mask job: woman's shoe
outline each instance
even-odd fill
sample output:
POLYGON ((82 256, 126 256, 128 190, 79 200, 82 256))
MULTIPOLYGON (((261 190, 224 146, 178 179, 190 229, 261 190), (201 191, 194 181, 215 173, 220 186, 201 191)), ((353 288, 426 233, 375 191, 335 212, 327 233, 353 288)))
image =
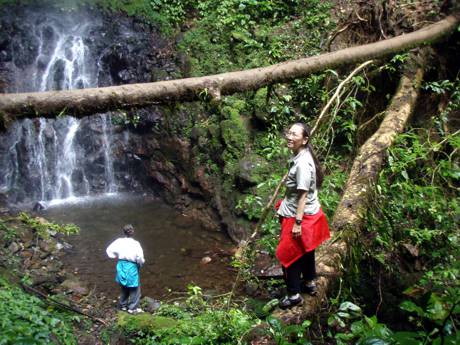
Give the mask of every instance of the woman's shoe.
POLYGON ((128 313, 133 314, 143 313, 144 312, 141 308, 138 308, 134 309, 130 309, 129 308, 128 313))
POLYGON ((297 295, 290 296, 286 296, 279 302, 279 306, 281 309, 285 309, 293 307, 293 306, 302 304, 304 300, 300 294, 295 294, 297 295))
POLYGON ((316 296, 318 292, 317 291, 317 286, 315 282, 316 281, 310 280, 312 281, 308 281, 304 284, 302 284, 301 288, 301 292, 304 293, 306 293, 312 296, 316 296))

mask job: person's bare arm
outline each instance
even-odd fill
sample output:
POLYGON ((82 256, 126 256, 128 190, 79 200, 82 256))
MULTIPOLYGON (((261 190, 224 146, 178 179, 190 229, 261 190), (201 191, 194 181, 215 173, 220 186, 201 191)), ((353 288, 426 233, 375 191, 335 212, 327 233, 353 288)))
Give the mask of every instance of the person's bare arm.
MULTIPOLYGON (((298 202, 296 213, 296 219, 300 219, 301 220, 303 218, 306 201, 307 195, 307 191, 303 190, 299 190, 298 193, 299 197, 298 202)), ((292 231, 293 236, 296 237, 301 236, 301 223, 300 225, 294 224, 292 231)))

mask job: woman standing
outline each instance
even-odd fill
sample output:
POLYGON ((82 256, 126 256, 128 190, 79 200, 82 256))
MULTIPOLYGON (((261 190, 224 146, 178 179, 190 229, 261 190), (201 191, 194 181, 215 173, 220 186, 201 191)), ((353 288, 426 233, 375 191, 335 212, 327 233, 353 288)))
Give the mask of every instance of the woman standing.
POLYGON ((280 217, 281 225, 281 236, 276 252, 276 256, 283 266, 284 276, 287 287, 287 295, 279 302, 280 308, 288 308, 302 303, 303 299, 299 292, 305 292, 312 295, 316 294, 316 285, 314 281, 316 277, 315 260, 315 249, 324 241, 330 238, 330 234, 327 219, 321 209, 318 197, 318 190, 321 185, 323 178, 319 163, 315 156, 311 147, 308 143, 310 131, 304 123, 295 123, 289 129, 286 135, 287 145, 294 155, 289 161, 290 165, 288 175, 285 183, 286 187, 286 193, 284 198, 278 206, 277 212, 280 217))

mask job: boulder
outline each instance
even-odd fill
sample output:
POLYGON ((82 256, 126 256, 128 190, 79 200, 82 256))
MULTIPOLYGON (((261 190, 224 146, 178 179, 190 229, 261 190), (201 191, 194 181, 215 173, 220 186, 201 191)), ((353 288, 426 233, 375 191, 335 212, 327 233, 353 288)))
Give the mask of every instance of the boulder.
POLYGON ((161 305, 160 301, 157 300, 153 298, 146 296, 142 298, 140 304, 142 307, 146 312, 152 313, 159 309, 161 305))
POLYGON ((240 159, 238 165, 239 169, 238 174, 238 178, 240 185, 245 186, 253 186, 258 184, 264 181, 266 177, 270 172, 270 166, 266 160, 262 157, 254 153, 252 153, 247 155, 240 159))
POLYGON ((62 288, 76 294, 81 295, 87 295, 89 291, 88 287, 83 283, 76 278, 77 277, 71 277, 73 278, 66 279, 61 285, 62 288))

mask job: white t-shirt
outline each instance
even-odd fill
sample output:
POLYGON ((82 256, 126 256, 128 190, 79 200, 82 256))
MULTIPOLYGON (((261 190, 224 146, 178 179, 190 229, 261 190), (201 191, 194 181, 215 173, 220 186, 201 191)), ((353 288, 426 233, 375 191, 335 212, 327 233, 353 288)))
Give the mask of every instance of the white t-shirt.
POLYGON ((121 260, 125 260, 137 263, 141 265, 145 262, 143 252, 140 243, 132 238, 128 237, 124 237, 117 239, 108 246, 106 250, 108 257, 113 258, 117 258, 121 260))

